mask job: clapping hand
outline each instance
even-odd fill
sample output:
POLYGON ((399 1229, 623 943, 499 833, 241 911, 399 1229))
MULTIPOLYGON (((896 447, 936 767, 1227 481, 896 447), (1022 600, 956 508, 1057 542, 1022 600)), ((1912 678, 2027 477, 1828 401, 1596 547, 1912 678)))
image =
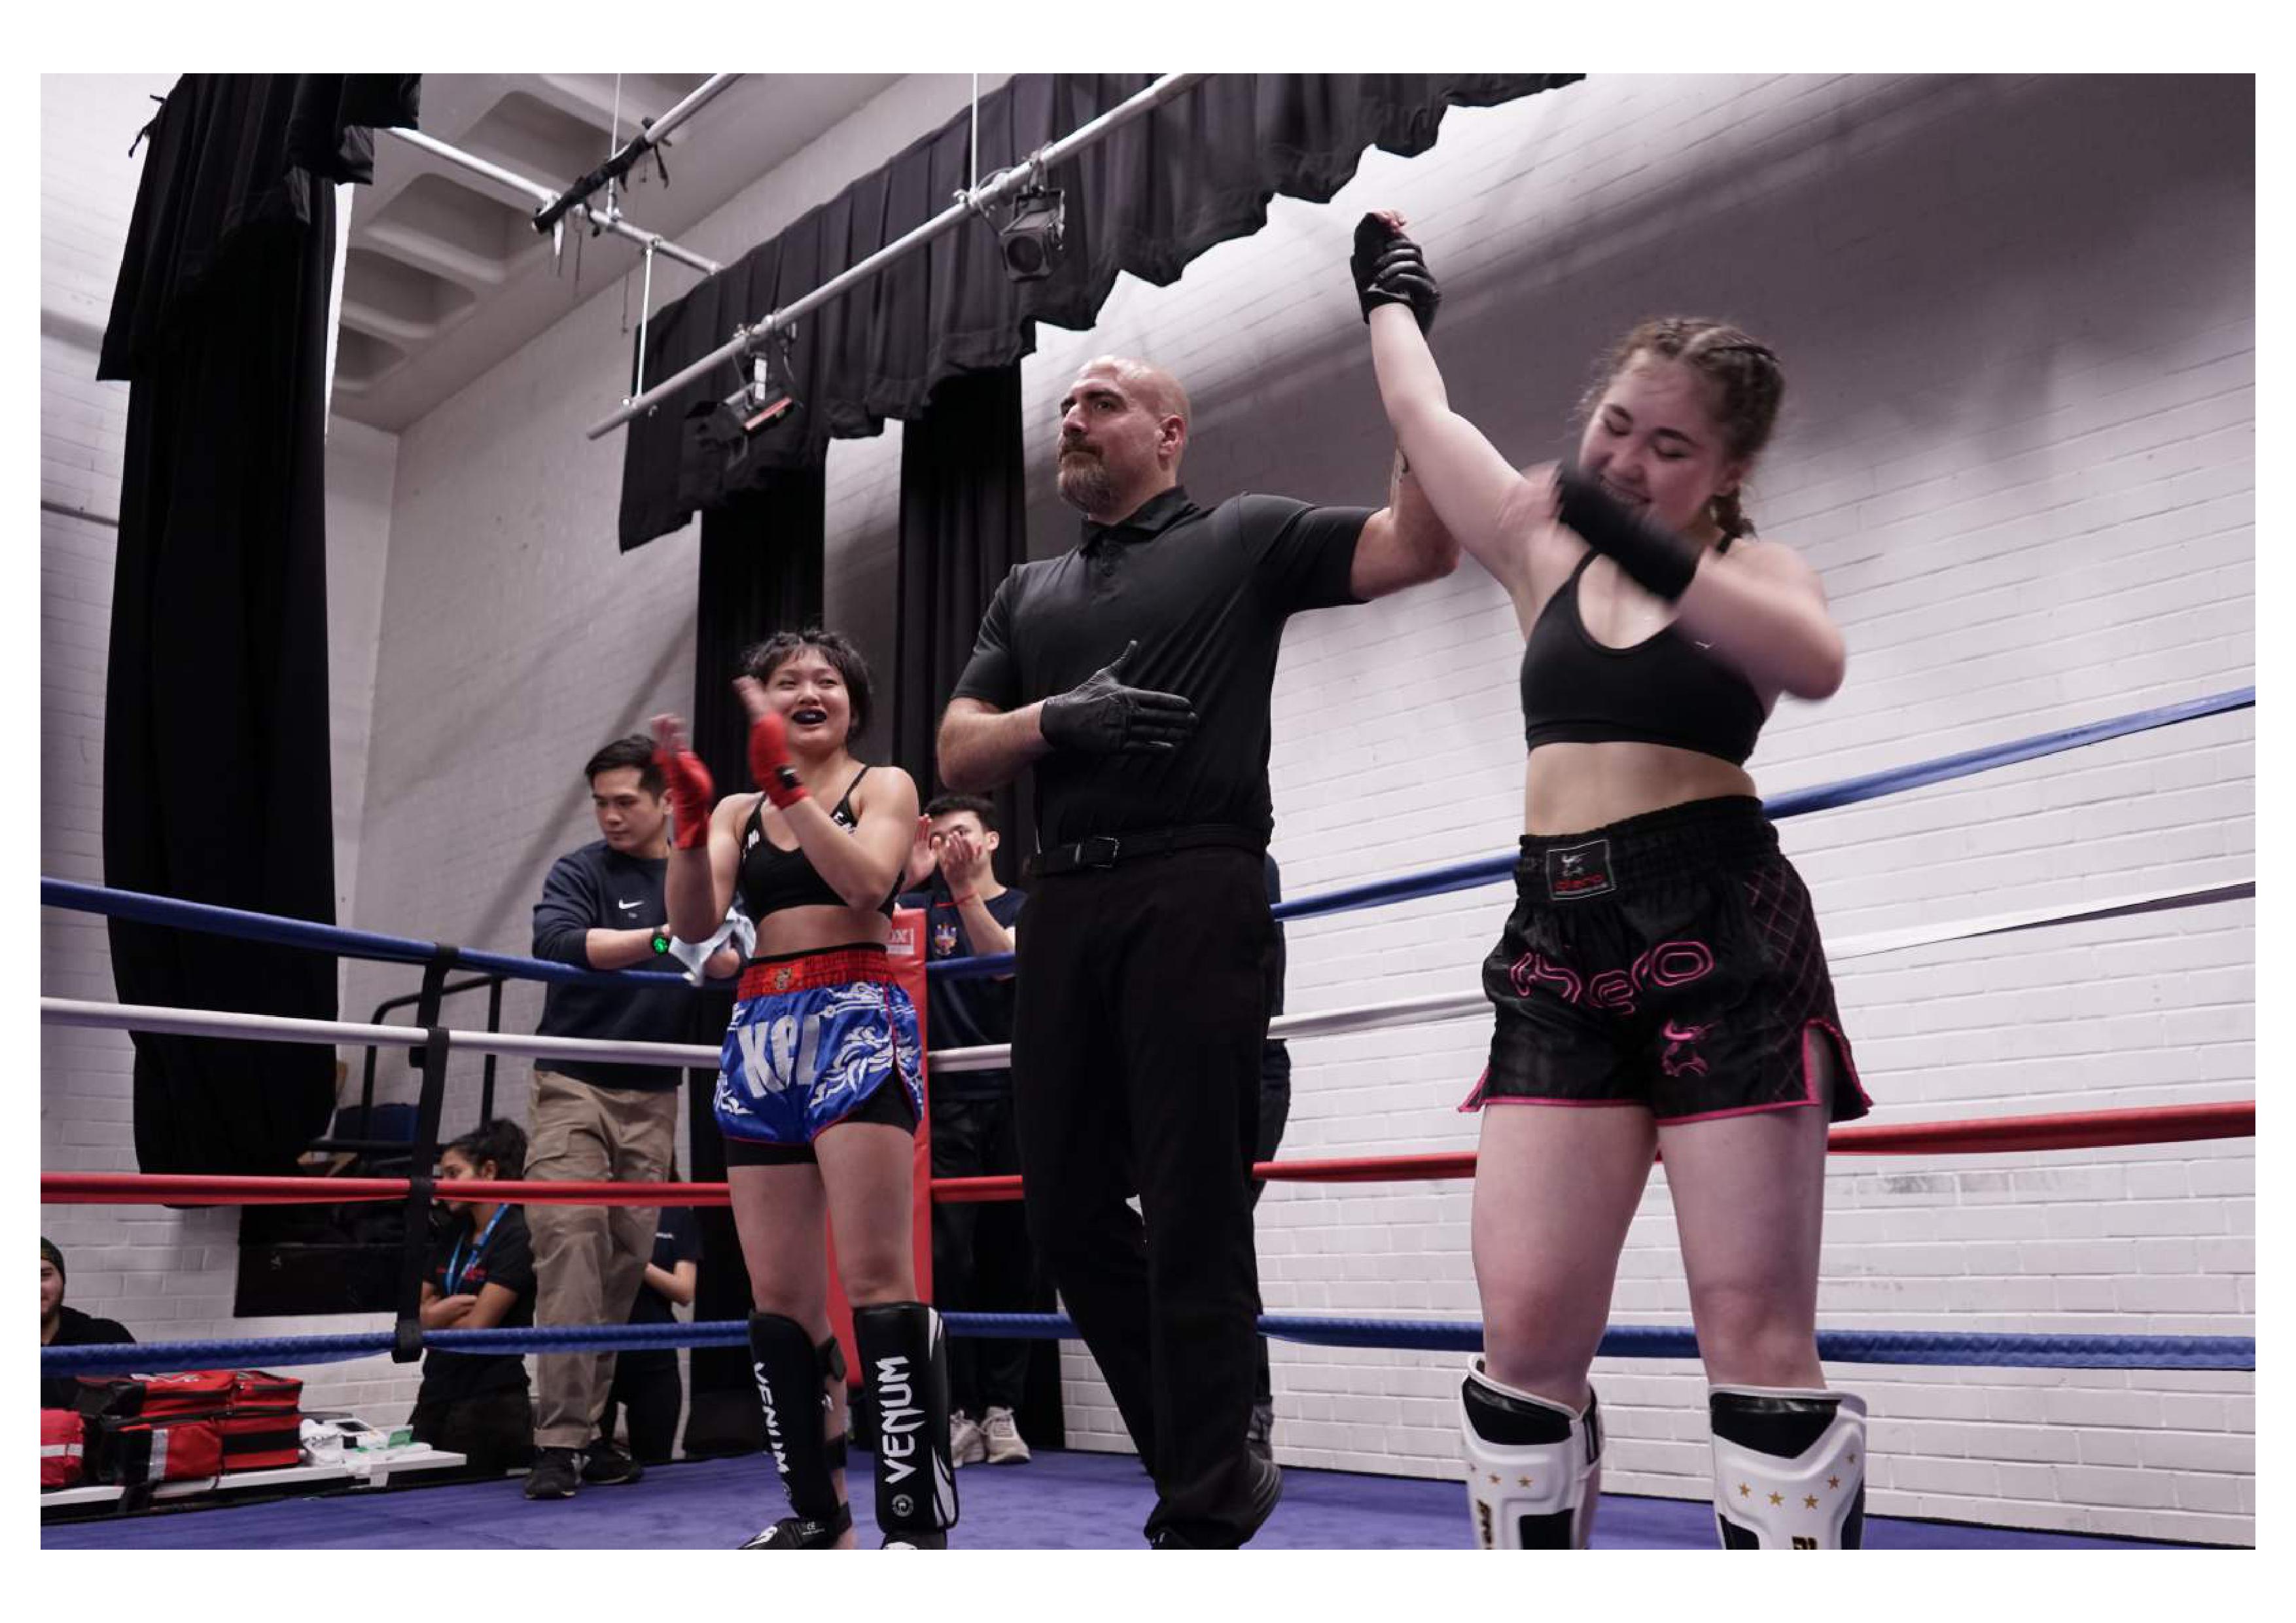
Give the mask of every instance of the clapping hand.
POLYGON ((655 763, 660 767, 672 808, 675 847, 679 849, 693 849, 706 842, 715 795, 714 783, 705 766, 688 746, 682 718, 668 713, 654 716, 652 725, 656 744, 655 763))

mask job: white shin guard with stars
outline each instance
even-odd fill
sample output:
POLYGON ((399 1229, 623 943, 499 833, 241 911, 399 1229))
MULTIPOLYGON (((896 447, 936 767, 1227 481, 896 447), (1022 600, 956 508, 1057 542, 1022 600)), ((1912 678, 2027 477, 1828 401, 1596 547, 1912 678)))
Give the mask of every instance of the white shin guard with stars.
POLYGON ((1842 1549, 1861 1547, 1865 1503, 1866 1403, 1855 1395, 1824 1389, 1715 1386, 1710 1389, 1718 1534, 1724 1548, 1842 1549))
POLYGON ((1587 1548, 1599 1495, 1602 1431, 1592 1391, 1584 1413, 1576 1413, 1550 1400, 1505 1386, 1488 1377, 1480 1358, 1473 1362, 1463 1388, 1463 1446, 1471 1511, 1479 1545, 1484 1549, 1587 1548))

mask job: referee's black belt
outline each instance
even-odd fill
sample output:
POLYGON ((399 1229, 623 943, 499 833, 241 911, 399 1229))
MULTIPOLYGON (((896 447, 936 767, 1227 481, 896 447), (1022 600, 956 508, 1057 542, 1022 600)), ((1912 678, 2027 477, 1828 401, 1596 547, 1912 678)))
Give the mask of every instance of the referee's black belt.
POLYGON ((1138 858, 1201 847, 1228 846, 1264 854, 1267 842, 1264 835, 1239 826, 1210 824, 1094 837, 1040 851, 1024 865, 1028 877, 1036 878, 1089 869, 1107 868, 1138 858))

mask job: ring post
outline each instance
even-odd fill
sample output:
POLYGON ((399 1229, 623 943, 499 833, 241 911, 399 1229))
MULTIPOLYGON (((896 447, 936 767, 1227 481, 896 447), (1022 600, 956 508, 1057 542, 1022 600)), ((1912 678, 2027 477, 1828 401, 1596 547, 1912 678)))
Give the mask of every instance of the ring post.
POLYGON ((440 943, 425 963, 415 1021, 427 1033, 420 1053, 422 1078, 414 1135, 398 1292, 392 1361, 402 1364, 418 1361, 423 1352, 423 1332, 420 1316, 422 1286, 428 1269, 429 1226, 447 1059, 452 1046, 450 1033, 439 1023, 445 979, 460 955, 456 947, 440 943))

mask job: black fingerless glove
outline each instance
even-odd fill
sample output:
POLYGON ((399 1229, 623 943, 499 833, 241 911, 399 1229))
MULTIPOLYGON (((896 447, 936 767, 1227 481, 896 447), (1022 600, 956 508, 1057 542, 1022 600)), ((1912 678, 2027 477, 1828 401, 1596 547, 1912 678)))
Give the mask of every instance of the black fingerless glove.
POLYGON ((1380 304, 1397 303, 1409 307, 1423 333, 1431 330, 1441 297, 1418 245, 1377 214, 1365 214, 1356 228, 1350 267, 1365 321, 1380 304))
POLYGON ((1601 487, 1599 480, 1568 463, 1557 471, 1556 480, 1560 495, 1557 518, 1596 551, 1612 558, 1625 573, 1649 592, 1670 602, 1680 597, 1693 579, 1702 549, 1694 542, 1627 508, 1601 487))
POLYGON ((1038 723, 1046 742, 1056 750, 1091 754, 1140 753, 1166 754, 1174 753, 1194 730, 1198 719, 1189 701, 1180 695, 1127 686, 1119 679, 1120 669, 1138 646, 1135 639, 1117 659, 1071 690, 1044 701, 1038 723))

